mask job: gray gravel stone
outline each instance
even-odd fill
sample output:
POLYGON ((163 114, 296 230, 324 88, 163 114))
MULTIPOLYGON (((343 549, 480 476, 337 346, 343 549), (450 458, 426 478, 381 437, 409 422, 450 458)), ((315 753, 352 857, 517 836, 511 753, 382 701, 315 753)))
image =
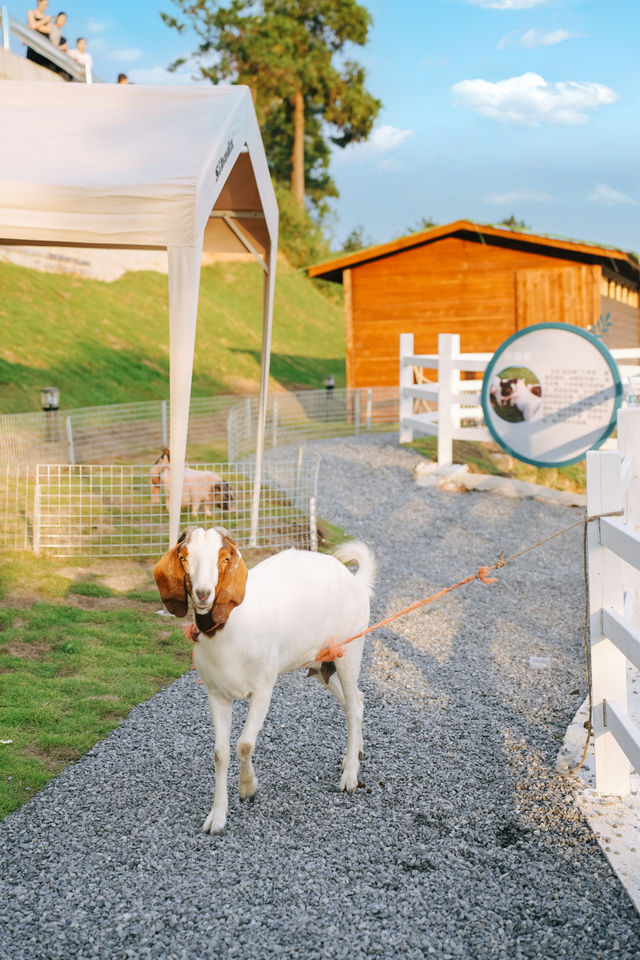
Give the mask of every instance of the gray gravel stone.
MULTIPOLYGON (((134 710, 116 730, 1 825, 0 960, 69 960, 90 957, 201 960, 205 958, 379 958, 492 960, 638 958, 640 921, 572 800, 574 784, 553 771, 558 745, 585 692, 581 644, 583 596, 581 538, 579 529, 510 565, 492 586, 474 583, 370 636, 364 652, 365 756, 358 793, 350 798, 336 791, 346 729, 338 705, 302 673, 281 678, 255 754, 261 789, 254 804, 239 804, 236 761, 231 765, 229 822, 225 834, 213 837, 198 832, 211 802, 213 739, 204 691, 189 673, 134 710), (550 669, 530 669, 529 656, 552 658, 550 669)), ((396 447, 394 438, 381 436, 313 443, 322 456, 319 514, 373 545, 380 566, 372 613, 375 620, 460 578, 571 523, 579 514, 565 507, 416 487, 411 476, 418 458, 396 447)), ((237 738, 246 706, 236 705, 233 736, 237 738)))

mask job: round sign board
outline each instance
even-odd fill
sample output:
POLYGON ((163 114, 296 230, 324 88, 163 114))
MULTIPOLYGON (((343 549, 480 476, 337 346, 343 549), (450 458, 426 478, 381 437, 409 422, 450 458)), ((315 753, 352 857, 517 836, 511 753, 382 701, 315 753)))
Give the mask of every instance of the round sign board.
POLYGON ((486 424, 493 438, 508 452, 520 460, 543 467, 568 465, 582 459, 589 449, 599 446, 614 429, 622 395, 622 386, 617 365, 609 351, 600 341, 582 328, 562 323, 543 323, 522 329, 507 339, 494 354, 485 372, 480 396, 486 424))

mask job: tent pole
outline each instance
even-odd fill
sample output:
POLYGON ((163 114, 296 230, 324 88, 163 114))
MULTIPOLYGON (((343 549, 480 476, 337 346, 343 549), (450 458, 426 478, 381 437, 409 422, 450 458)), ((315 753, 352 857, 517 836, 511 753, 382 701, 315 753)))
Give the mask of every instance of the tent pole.
POLYGON ((261 373, 256 446, 256 459, 250 525, 250 546, 255 547, 257 543, 261 482, 265 433, 267 408, 272 326, 277 250, 277 245, 272 243, 269 258, 269 271, 264 275, 263 290, 263 329, 261 363, 261 373))
POLYGON ((196 326, 202 250, 201 245, 189 247, 168 247, 169 282, 170 366, 170 485, 169 546, 175 545, 178 537, 183 487, 196 326))

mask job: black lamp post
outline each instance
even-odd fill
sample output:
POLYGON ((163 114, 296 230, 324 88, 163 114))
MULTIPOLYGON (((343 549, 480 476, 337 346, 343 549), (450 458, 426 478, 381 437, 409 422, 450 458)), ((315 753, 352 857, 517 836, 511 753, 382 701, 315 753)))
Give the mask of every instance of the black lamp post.
POLYGON ((58 442, 58 423, 59 397, 59 389, 55 387, 47 387, 40 390, 40 400, 42 409, 45 414, 45 436, 46 442, 58 442))

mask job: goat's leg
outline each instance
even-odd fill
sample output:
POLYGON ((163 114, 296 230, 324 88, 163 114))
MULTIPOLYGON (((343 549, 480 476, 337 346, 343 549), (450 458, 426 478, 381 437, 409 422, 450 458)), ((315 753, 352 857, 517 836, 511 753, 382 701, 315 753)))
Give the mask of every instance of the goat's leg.
POLYGON ((357 686, 362 648, 355 648, 350 650, 342 657, 335 661, 336 669, 344 698, 344 707, 347 724, 347 749, 342 765, 343 771, 340 783, 340 789, 352 793, 356 790, 358 781, 359 761, 363 754, 362 722, 363 718, 363 695, 357 686))
POLYGON ((213 806, 202 827, 202 832, 214 834, 222 832, 225 826, 228 808, 227 780, 230 756, 230 738, 232 714, 232 700, 227 700, 209 695, 209 704, 214 726, 215 734, 214 762, 215 768, 215 786, 213 806))
POLYGON ((254 692, 250 697, 248 714, 240 737, 237 746, 237 751, 240 762, 239 795, 241 800, 254 797, 258 787, 258 783, 252 763, 252 756, 258 735, 263 725, 269 706, 272 694, 273 684, 254 692))

